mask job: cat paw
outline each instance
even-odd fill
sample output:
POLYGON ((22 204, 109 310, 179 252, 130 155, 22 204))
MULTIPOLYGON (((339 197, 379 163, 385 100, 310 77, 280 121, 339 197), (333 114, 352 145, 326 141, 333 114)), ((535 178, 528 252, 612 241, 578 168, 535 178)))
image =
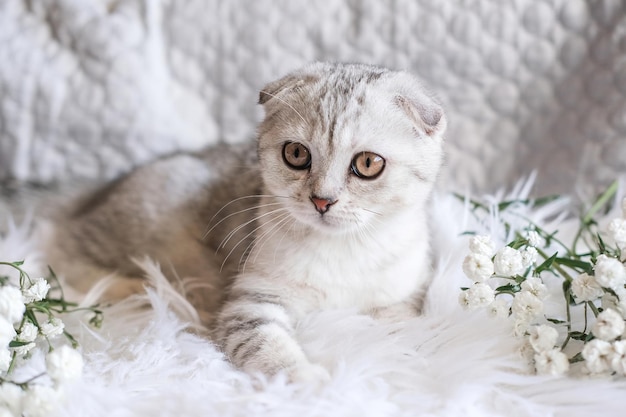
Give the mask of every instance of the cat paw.
POLYGON ((319 365, 310 363, 302 363, 304 364, 299 364, 287 370, 287 374, 290 381, 293 383, 311 385, 320 385, 329 382, 331 379, 330 374, 327 369, 319 365))

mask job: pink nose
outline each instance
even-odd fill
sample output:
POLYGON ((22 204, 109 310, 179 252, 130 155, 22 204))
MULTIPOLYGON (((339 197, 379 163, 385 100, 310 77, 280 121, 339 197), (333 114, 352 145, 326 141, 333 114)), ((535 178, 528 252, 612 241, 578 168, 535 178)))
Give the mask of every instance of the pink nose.
POLYGON ((310 198, 313 203, 314 204, 316 209, 320 214, 324 214, 325 213, 329 210, 330 206, 334 204, 337 200, 332 200, 328 198, 322 198, 315 196, 311 196, 310 198))

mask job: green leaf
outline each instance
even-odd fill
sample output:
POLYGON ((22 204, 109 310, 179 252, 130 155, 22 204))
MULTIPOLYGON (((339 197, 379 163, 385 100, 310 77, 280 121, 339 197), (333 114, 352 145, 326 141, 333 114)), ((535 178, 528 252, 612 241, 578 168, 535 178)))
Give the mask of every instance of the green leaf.
POLYGON ((477 232, 473 231, 466 231, 462 233, 461 232, 460 236, 473 236, 477 235, 477 232))
POLYGON ((593 335, 590 333, 588 334, 583 332, 577 331, 573 331, 569 333, 569 336, 573 339, 586 342, 593 339, 593 335))
POLYGON ((533 206, 534 208, 538 208, 543 206, 560 198, 560 196, 555 194, 554 195, 550 195, 538 198, 533 201, 533 206))
POLYGON ((528 244, 528 243, 527 239, 521 237, 517 237, 517 238, 510 242, 507 246, 508 246, 514 249, 519 249, 524 246, 528 244))
POLYGON ((515 284, 507 284, 494 289, 498 293, 508 293, 513 294, 518 292, 522 289, 519 285, 515 284))
POLYGON ((475 200, 471 199, 469 199, 465 196, 458 193, 453 193, 454 196, 460 200, 464 202, 467 201, 472 205, 472 210, 474 210, 478 208, 480 208, 486 211, 489 211, 488 207, 485 205, 475 200))
POLYGON ((544 271, 550 269, 553 263, 557 257, 558 253, 556 253, 547 259, 535 269, 536 273, 539 274, 544 271))
POLYGON ((565 324, 566 322, 567 321, 551 318, 546 318, 546 320, 552 323, 557 324, 565 324))
POLYGON ((599 233, 596 233, 596 237, 599 250, 602 253, 606 253, 607 251, 606 245, 605 245, 604 241, 599 233))
POLYGON ((38 328, 40 328, 37 318, 34 312, 31 308, 27 308, 24 314, 27 319, 38 328))
POLYGON ((514 279, 517 284, 521 284, 522 282, 526 281, 526 277, 519 275, 517 275, 514 279))
POLYGON ((593 265, 589 262, 579 260, 575 259, 559 257, 554 258, 554 262, 561 265, 567 266, 573 269, 580 269, 584 272, 590 273, 593 269, 593 265))
POLYGON ((584 361, 584 357, 582 356, 582 352, 579 352, 571 358, 569 360, 570 364, 573 364, 579 362, 584 361))
POLYGON ((27 345, 32 342, 26 342, 16 341, 14 340, 10 342, 9 345, 10 348, 14 348, 23 346, 27 345))
POLYGON ((585 224, 591 224, 596 213, 608 202, 613 198, 618 189, 619 182, 616 179, 600 196, 585 215, 581 221, 585 224))

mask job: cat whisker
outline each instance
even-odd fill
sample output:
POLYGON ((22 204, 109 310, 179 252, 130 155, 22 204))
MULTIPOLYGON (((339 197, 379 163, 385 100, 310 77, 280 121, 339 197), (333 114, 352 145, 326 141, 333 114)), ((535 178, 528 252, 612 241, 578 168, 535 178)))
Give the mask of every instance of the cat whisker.
MULTIPOLYGON (((220 268, 220 273, 223 269, 225 264, 229 258, 239 245, 249 238, 251 236, 256 233, 259 229, 263 227, 263 224, 260 224, 238 241, 229 252, 224 259, 220 268)), ((279 209, 266 213, 253 219, 253 221, 261 218, 267 215, 274 214, 278 212, 288 210, 286 209, 279 209)), ((245 224, 238 226, 235 230, 235 232, 250 223, 250 221, 245 224)), ((289 215, 288 213, 284 213, 278 218, 282 218, 289 215)), ((269 223, 270 222, 277 218, 269 219, 269 223)), ((247 251, 247 247, 245 252, 247 251)))
MULTIPOLYGON (((375 238, 375 231, 374 227, 370 223, 361 221, 356 213, 354 213, 353 216, 356 219, 355 222, 357 225, 356 229, 358 232, 359 238, 362 242, 364 241, 373 242, 377 242, 375 238)), ((375 218, 378 222, 382 223, 380 220, 375 218)))
POLYGON ((262 218, 271 215, 275 214, 275 213, 288 210, 287 208, 279 208, 257 216, 238 226, 234 229, 224 238, 220 244, 217 249, 219 251, 220 249, 225 247, 228 242, 238 231, 252 223, 253 223, 262 218))
POLYGON ((382 216, 382 214, 376 211, 370 209, 364 208, 360 208, 363 210, 370 213, 374 214, 378 216, 382 216))
POLYGON ((258 256, 266 242, 272 238, 282 227, 287 222, 291 219, 291 215, 287 215, 282 217, 278 223, 273 226, 267 233, 259 237, 259 240, 254 244, 256 249, 256 244, 261 243, 261 244, 258 248, 258 250, 253 261, 256 262, 258 256))
MULTIPOLYGON (((230 205, 245 199, 254 198, 272 198, 270 197, 288 199, 292 197, 286 196, 275 195, 261 194, 257 194, 253 195, 249 195, 236 198, 230 201, 220 208, 212 217, 207 224, 207 228, 220 213, 224 210, 230 205)), ((205 236, 209 233, 205 233, 204 236, 205 236)))
POLYGON ((262 234, 254 239, 248 247, 252 246, 248 252, 246 249, 246 258, 241 271, 245 272, 246 267, 250 257, 257 247, 260 242, 261 244, 256 252, 253 262, 257 261, 258 256, 266 242, 270 240, 292 217, 288 212, 279 217, 272 219, 272 221, 278 221, 270 229, 266 231, 262 234))
POLYGON ((228 215, 222 218, 207 231, 205 233, 202 238, 203 240, 217 227, 222 223, 228 219, 236 215, 246 212, 258 209, 273 206, 280 205, 283 203, 276 202, 274 203, 270 203, 252 206, 235 212, 228 215))
POLYGON ((296 219, 292 219, 291 226, 290 224, 289 228, 283 235, 279 241, 278 245, 276 245, 273 256, 274 263, 276 263, 277 257, 276 259, 278 247, 281 247, 283 241, 285 237, 286 236, 290 234, 293 229, 293 228, 296 223, 296 219))

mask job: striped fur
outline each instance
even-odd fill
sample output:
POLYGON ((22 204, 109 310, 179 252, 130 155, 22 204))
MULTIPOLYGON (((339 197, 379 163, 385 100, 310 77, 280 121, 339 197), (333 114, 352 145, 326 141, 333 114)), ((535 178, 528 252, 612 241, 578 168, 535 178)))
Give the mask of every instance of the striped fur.
POLYGON ((411 75, 363 65, 314 64, 269 85, 262 91, 260 101, 266 108, 266 118, 259 128, 259 155, 263 180, 263 195, 281 195, 289 198, 264 197, 258 214, 261 218, 257 235, 264 238, 250 250, 245 270, 237 277, 228 301, 220 314, 218 336, 224 350, 234 364, 247 371, 260 371, 270 375, 285 370, 292 380, 319 380, 329 376, 326 370, 310 362, 294 338, 294 324, 308 312, 326 308, 354 308, 386 318, 398 318, 417 313, 421 296, 429 280, 428 258, 429 238, 426 205, 441 162, 442 142, 445 120, 441 110, 411 75), (358 178, 349 171, 350 162, 356 152, 373 151, 386 158, 387 165, 382 176, 371 181, 358 178), (289 168, 280 157, 281 146, 286 140, 302 143, 311 151, 311 168, 301 171, 289 168), (320 215, 308 199, 312 196, 329 196, 338 201, 325 213, 320 215), (286 208, 285 212, 271 212, 276 207, 286 208))
POLYGON ((126 259, 148 255, 160 262, 171 277, 202 277, 200 289, 190 292, 192 302, 207 315, 206 320, 221 347, 235 365, 250 372, 259 371, 271 376, 284 370, 292 380, 318 380, 327 377, 327 370, 309 361, 294 337, 294 326, 305 314, 320 309, 349 308, 389 319, 418 313, 419 301, 429 281, 429 237, 427 211, 429 197, 440 168, 446 121, 441 108, 412 75, 371 66, 314 63, 264 87, 259 100, 265 110, 265 120, 259 125, 257 146, 220 146, 200 153, 175 155, 146 165, 77 205, 59 224, 49 251, 52 265, 80 289, 92 284, 86 277, 114 272, 126 278, 141 275, 141 269, 126 259), (375 178, 367 179, 353 170, 352 161, 367 151, 384 158, 384 167, 375 178), (283 151, 287 142, 298 142, 310 154, 310 164, 299 170, 287 164, 283 151), (313 201, 333 202, 326 211, 320 210, 313 201), (78 258, 87 259, 91 269, 85 270, 78 258))

